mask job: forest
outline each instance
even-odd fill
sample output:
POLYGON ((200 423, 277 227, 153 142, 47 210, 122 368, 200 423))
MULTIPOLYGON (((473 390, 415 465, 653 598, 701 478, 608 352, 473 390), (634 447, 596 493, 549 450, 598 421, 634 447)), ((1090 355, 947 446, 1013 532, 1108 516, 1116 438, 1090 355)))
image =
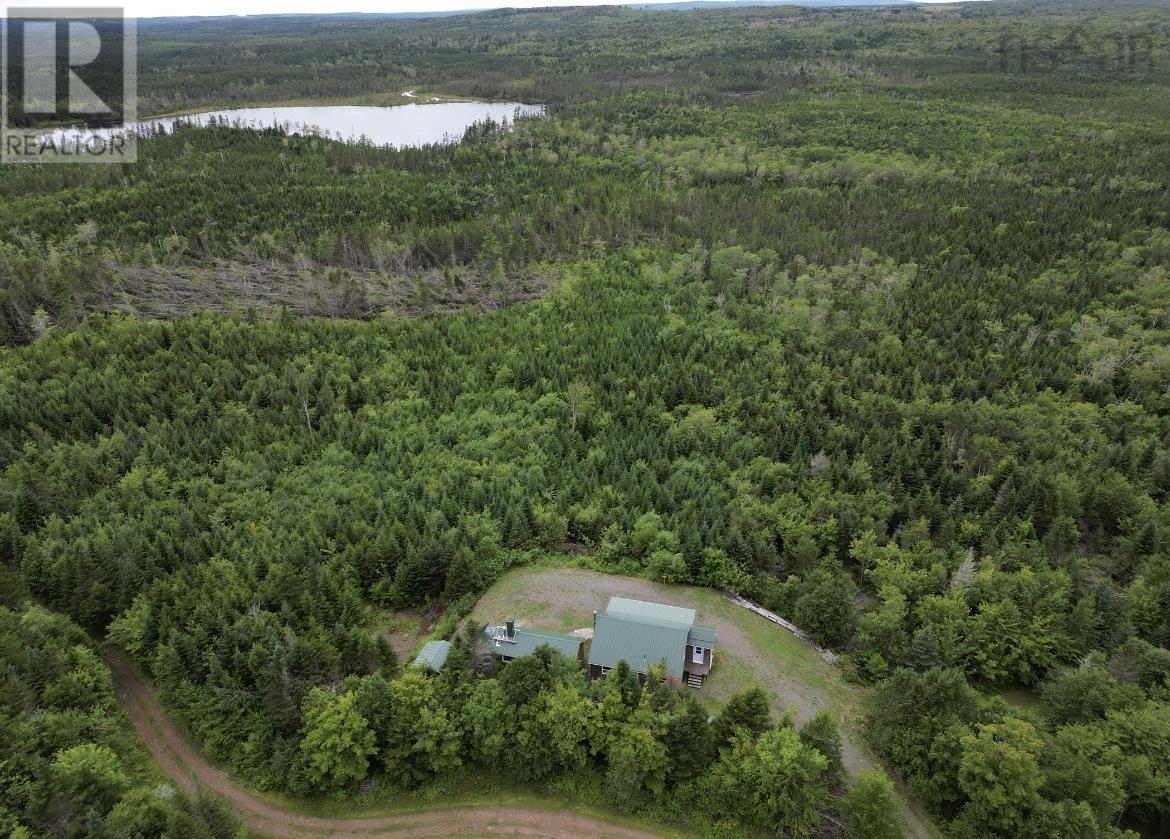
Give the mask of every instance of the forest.
POLYGON ((69 619, 23 601, 21 585, 6 571, 0 607, 0 638, 6 675, 0 694, 0 751, 3 755, 3 774, 0 778, 0 829, 15 839, 37 835, 134 836, 181 836, 193 839, 234 839, 240 835, 239 821, 220 801, 201 792, 193 797, 163 781, 158 770, 150 766, 114 696, 109 673, 91 638, 69 619))
POLYGON ((836 720, 771 719, 761 696, 743 693, 699 726, 704 709, 654 678, 594 682, 553 654, 490 667, 456 623, 506 569, 581 545, 581 561, 603 570, 735 591, 788 618, 839 654, 843 674, 868 692, 867 742, 950 837, 1156 837, 1170 832, 1170 16, 1155 2, 997 2, 936 7, 834 10, 768 8, 671 12, 612 8, 498 12, 430 19, 279 18, 149 21, 140 28, 140 113, 306 100, 366 102, 406 89, 546 103, 549 116, 473 127, 459 144, 397 150, 286 131, 185 127, 145 139, 130 167, 0 165, 0 632, 8 678, 0 696, 0 830, 39 835, 120 835, 120 819, 143 818, 140 834, 228 835, 237 828, 213 800, 144 801, 153 777, 110 696, 97 642, 123 647, 205 753, 257 788, 296 795, 350 795, 369 779, 408 789, 457 772, 508 767, 536 784, 585 777, 622 811, 656 818, 685 809, 706 834, 900 836, 885 774, 842 772, 836 720), (433 678, 406 670, 376 625, 377 614, 420 606, 443 614, 434 631, 458 639, 450 665, 433 678), (226 283, 247 306, 217 298, 226 283))

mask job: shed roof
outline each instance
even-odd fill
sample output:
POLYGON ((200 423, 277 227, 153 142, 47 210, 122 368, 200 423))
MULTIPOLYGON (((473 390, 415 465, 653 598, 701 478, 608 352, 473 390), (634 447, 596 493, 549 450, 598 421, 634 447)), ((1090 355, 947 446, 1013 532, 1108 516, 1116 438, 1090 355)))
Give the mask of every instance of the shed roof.
POLYGON ((688 634, 687 643, 693 645, 710 647, 714 644, 716 633, 714 629, 709 627, 695 625, 690 628, 688 634))
POLYGON ((539 647, 543 645, 548 645, 563 655, 570 658, 576 658, 583 642, 583 638, 516 627, 514 642, 500 641, 495 648, 497 653, 514 658, 530 655, 539 647))
POLYGON ((451 646, 450 642, 444 640, 427 641, 411 665, 415 667, 427 667, 436 672, 441 670, 449 654, 451 646))

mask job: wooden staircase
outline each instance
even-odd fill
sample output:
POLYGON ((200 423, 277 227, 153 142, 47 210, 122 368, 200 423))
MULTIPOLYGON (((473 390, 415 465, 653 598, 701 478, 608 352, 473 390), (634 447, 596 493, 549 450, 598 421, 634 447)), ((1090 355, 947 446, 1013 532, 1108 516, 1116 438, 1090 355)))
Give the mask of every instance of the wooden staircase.
POLYGON ((703 682, 703 677, 700 675, 692 673, 688 673, 686 676, 686 681, 689 687, 696 689, 700 689, 703 682))

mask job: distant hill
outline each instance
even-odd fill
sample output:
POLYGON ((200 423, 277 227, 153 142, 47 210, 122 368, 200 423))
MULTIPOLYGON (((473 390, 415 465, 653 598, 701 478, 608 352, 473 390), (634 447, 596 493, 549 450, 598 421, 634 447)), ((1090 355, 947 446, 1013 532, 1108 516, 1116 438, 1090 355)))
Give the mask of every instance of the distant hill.
POLYGON ((681 10, 763 6, 836 7, 924 5, 916 0, 680 0, 680 2, 662 2, 623 4, 631 8, 649 10, 681 10))
MULTIPOLYGON (((613 3, 603 4, 641 10, 665 10, 676 11, 698 9, 710 9, 775 6, 812 7, 816 8, 900 6, 930 5, 932 0, 834 0, 680 0, 676 2, 613 3)), ((244 15, 240 17, 259 18, 329 17, 333 18, 424 19, 449 17, 509 9, 522 8, 529 11, 544 8, 569 9, 573 6, 543 7, 539 6, 523 7, 512 6, 505 2, 498 5, 471 6, 462 9, 450 10, 389 12, 364 12, 313 14, 297 13, 244 15)), ((142 20, 190 21, 194 22, 206 20, 207 16, 149 16, 142 20)), ((934 4, 941 2, 955 2, 955 0, 934 0, 934 4)))

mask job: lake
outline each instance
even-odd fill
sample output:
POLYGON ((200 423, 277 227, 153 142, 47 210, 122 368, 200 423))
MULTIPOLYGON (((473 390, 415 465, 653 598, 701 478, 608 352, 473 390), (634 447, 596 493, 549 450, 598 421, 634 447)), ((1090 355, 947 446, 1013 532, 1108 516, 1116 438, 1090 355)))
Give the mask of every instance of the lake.
MULTIPOLYGON (((292 131, 315 131, 341 140, 357 141, 364 137, 374 144, 400 147, 459 141, 468 127, 489 118, 496 122, 512 121, 518 113, 527 116, 544 114, 544 106, 512 102, 439 102, 384 107, 374 106, 284 106, 219 110, 173 117, 150 118, 127 124, 129 129, 144 129, 154 124, 170 131, 177 121, 204 125, 213 120, 257 128, 281 125, 292 131)), ((68 128, 50 132, 56 137, 65 137, 68 143, 80 135, 87 137, 97 134, 107 138, 127 129, 84 129, 68 128)))

